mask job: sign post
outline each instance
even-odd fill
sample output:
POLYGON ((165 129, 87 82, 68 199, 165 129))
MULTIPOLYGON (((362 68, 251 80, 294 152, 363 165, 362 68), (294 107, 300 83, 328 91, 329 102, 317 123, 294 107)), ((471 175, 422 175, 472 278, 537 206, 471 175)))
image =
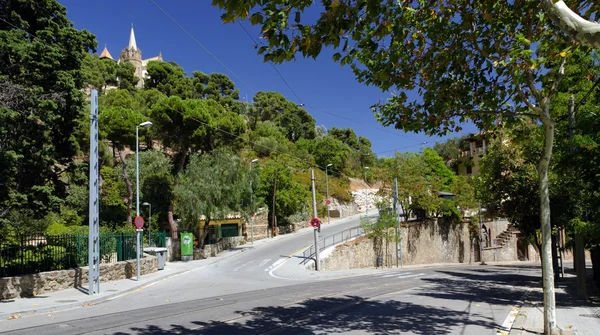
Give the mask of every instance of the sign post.
POLYGON ((136 233, 137 245, 137 281, 140 281, 140 236, 143 231, 144 221, 142 217, 141 216, 137 216, 134 221, 134 222, 136 229, 137 235, 136 233))
POLYGON ((313 218, 311 221, 311 225, 315 228, 314 231, 315 254, 316 258, 315 263, 315 270, 318 271, 320 270, 320 254, 318 242, 318 231, 320 226, 320 222, 317 217, 316 195, 315 190, 315 186, 314 169, 311 169, 312 194, 313 198, 313 218))

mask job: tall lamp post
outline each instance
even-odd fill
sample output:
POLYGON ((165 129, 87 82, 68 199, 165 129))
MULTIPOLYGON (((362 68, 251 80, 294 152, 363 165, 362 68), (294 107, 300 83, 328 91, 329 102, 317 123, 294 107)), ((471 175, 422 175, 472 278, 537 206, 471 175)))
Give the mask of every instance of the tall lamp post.
POLYGON ((141 206, 149 206, 149 212, 148 227, 149 245, 149 247, 152 247, 151 230, 151 215, 152 211, 151 208, 151 204, 147 202, 145 202, 141 204, 143 205, 141 206))
POLYGON ((253 198, 252 179, 252 169, 253 163, 259 162, 258 161, 258 159, 253 159, 250 163, 250 184, 251 208, 252 213, 251 220, 251 242, 253 245, 254 241, 254 218, 255 212, 253 206, 253 198))
POLYGON ((328 167, 332 166, 331 162, 330 164, 326 165, 326 200, 327 216, 328 222, 327 220, 328 225, 330 223, 330 219, 329 202, 330 202, 328 188, 328 167))
MULTIPOLYGON (((368 217, 368 206, 369 208, 368 199, 368 188, 366 188, 365 191, 365 213, 368 217)), ((368 168, 370 167, 365 167, 363 168, 364 174, 364 179, 366 186, 368 186, 366 174, 366 170, 370 169, 368 168)))
MULTIPOLYGON (((140 127, 144 128, 152 125, 152 122, 146 121, 136 126, 136 217, 140 215, 139 208, 139 150, 139 129, 140 127)), ((137 247, 136 246, 137 252, 137 281, 141 280, 140 279, 140 233, 144 230, 140 229, 136 229, 137 233, 136 241, 137 247)))

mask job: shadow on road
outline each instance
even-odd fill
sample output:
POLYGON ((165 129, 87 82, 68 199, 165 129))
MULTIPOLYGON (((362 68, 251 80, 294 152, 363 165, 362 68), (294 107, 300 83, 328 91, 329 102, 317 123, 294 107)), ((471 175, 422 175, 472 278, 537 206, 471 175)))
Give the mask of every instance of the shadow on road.
POLYGON ((411 332, 417 334, 435 334, 448 333, 451 328, 455 330, 469 325, 477 325, 486 329, 498 327, 492 319, 483 317, 478 320, 469 320, 468 311, 455 311, 442 307, 434 307, 398 301, 372 301, 353 296, 337 298, 323 298, 310 300, 287 307, 257 307, 248 312, 237 311, 238 318, 226 322, 208 321, 193 321, 194 326, 189 328, 174 324, 167 328, 151 325, 144 328, 132 328, 126 333, 115 333, 117 334, 257 334, 267 332, 271 334, 305 334, 353 332, 383 334, 411 332))

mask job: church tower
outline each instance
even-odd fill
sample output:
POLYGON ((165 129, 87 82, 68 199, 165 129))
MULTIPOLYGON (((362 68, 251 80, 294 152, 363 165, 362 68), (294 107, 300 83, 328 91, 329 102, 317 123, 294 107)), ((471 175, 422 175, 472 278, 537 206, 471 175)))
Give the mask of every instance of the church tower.
POLYGON ((133 25, 132 24, 128 46, 122 50, 119 58, 119 62, 125 62, 130 63, 135 66, 135 71, 134 76, 140 79, 139 80, 137 85, 138 89, 143 87, 143 82, 144 72, 142 60, 142 52, 137 46, 133 25))

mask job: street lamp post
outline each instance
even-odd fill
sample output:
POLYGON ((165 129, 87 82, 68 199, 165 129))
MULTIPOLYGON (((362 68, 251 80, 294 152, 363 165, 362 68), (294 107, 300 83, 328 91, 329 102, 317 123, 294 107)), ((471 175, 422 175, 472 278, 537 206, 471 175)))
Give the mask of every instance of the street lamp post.
POLYGON ((258 159, 253 159, 250 163, 250 183, 251 209, 252 213, 251 220, 251 242, 253 245, 254 241, 254 220, 255 212, 253 206, 253 198, 252 179, 252 164, 258 162, 258 159))
POLYGON ((152 211, 151 208, 151 204, 147 202, 145 202, 141 204, 143 205, 141 206, 149 206, 149 212, 148 227, 149 245, 149 247, 152 247, 151 230, 151 215, 152 211))
MULTIPOLYGON (((148 127, 152 125, 152 122, 146 121, 136 126, 136 216, 139 216, 139 156, 139 127, 148 127)), ((140 235, 143 230, 141 229, 136 229, 137 233, 136 239, 137 247, 136 246, 137 252, 137 281, 141 280, 140 279, 140 235)))
POLYGON ((482 226, 482 217, 481 212, 482 214, 482 210, 481 201, 479 204, 479 233, 480 241, 479 245, 480 253, 480 259, 481 265, 486 265, 485 261, 484 260, 483 249, 483 245, 482 226))
POLYGON ((329 205, 330 199, 329 201, 328 183, 328 167, 332 166, 331 162, 330 164, 326 165, 326 202, 328 225, 330 222, 330 216, 329 205))
MULTIPOLYGON (((368 199, 368 188, 366 188, 365 191, 365 213, 368 217, 368 206, 369 208, 368 199)), ((367 187, 368 185, 366 175, 366 170, 370 169, 368 168, 370 167, 364 167, 363 172, 364 170, 364 180, 367 187)))

